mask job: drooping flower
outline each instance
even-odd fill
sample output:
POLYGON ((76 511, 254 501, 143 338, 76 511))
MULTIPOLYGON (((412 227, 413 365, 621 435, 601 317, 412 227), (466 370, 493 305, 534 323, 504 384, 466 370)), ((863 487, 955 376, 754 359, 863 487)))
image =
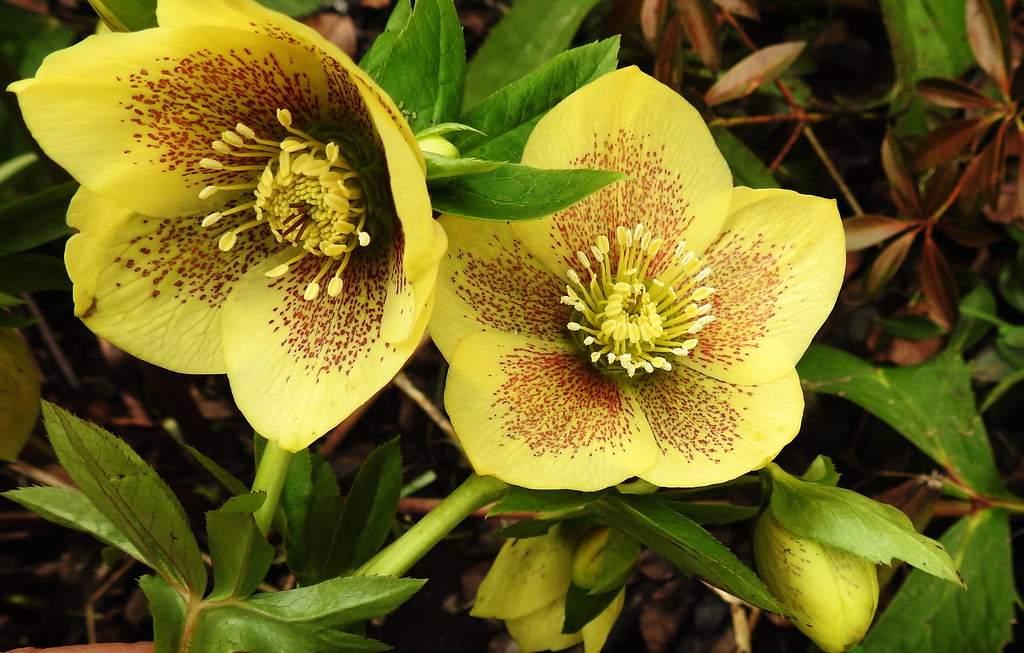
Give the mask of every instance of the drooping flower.
POLYGON ((562 633, 565 618, 566 596, 573 578, 574 552, 577 546, 576 540, 561 533, 557 525, 546 534, 525 539, 510 538, 504 543, 487 575, 479 587, 471 615, 503 619, 508 630, 523 653, 549 650, 558 651, 583 642, 586 653, 599 653, 624 604, 624 589, 620 591, 601 613, 575 633, 562 633))
POLYGON ((445 248, 444 233, 432 218, 421 153, 411 130, 393 101, 344 53, 309 28, 249 0, 160 0, 157 9, 159 27, 138 32, 98 35, 48 57, 34 78, 12 84, 29 127, 45 151, 83 184, 69 210, 69 224, 79 231, 69 242, 65 259, 73 282, 76 312, 94 332, 142 359, 181 373, 227 373, 235 400, 255 429, 288 450, 300 450, 339 422, 392 378, 420 341, 433 300, 437 263, 445 248))
POLYGON ((607 75, 571 95, 538 123, 526 146, 522 163, 540 167, 611 169, 631 176, 565 210, 533 222, 480 224, 449 216, 441 218, 451 243, 441 271, 431 334, 450 364, 445 403, 466 453, 477 472, 530 488, 601 489, 637 476, 659 486, 694 487, 728 480, 768 463, 798 432, 803 404, 795 364, 835 303, 845 261, 842 225, 834 201, 787 191, 733 188, 729 169, 698 113, 675 93, 636 69, 626 68, 607 75))

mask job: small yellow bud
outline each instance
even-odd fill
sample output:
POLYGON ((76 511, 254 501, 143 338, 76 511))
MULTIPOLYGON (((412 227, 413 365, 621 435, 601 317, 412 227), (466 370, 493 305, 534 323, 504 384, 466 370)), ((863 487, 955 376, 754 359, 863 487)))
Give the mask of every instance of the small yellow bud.
POLYGON ((452 143, 442 136, 434 134, 417 139, 422 152, 433 153, 448 158, 458 158, 461 156, 459 151, 452 143))
POLYGON ((592 589, 601 577, 605 564, 604 554, 611 528, 606 526, 601 526, 588 531, 578 543, 574 553, 572 567, 572 582, 577 586, 584 589, 592 589))
POLYGON ((826 653, 840 653, 853 647, 864 637, 872 621, 877 605, 879 592, 875 565, 869 561, 812 540, 796 537, 782 526, 769 510, 760 516, 754 530, 753 549, 759 575, 774 596, 793 612, 791 622, 826 653))

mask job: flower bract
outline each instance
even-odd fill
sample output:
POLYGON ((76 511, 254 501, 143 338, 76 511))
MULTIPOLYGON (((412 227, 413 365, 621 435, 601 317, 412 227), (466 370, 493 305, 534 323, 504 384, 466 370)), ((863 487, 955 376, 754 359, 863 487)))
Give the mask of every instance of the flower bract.
POLYGON ((843 231, 834 201, 783 190, 733 187, 729 169, 698 112, 672 91, 635 68, 627 68, 606 75, 568 97, 539 121, 524 150, 523 164, 548 168, 590 168, 621 171, 629 177, 554 215, 536 221, 482 224, 450 216, 441 218, 451 242, 442 266, 431 334, 450 364, 445 403, 465 451, 477 472, 530 488, 596 490, 638 476, 658 486, 695 487, 728 480, 768 463, 798 432, 803 405, 795 364, 835 303, 845 266, 843 231))
POLYGON ((75 311, 94 332, 138 357, 181 373, 227 373, 235 400, 255 429, 288 450, 299 450, 330 429, 390 380, 420 342, 433 299, 437 263, 445 247, 444 233, 432 218, 422 156, 411 130, 393 101, 344 53, 309 28, 248 0, 159 0, 156 29, 95 36, 47 58, 34 78, 13 84, 27 124, 45 151, 83 185, 70 206, 68 223, 78 231, 67 245, 66 262, 74 287, 75 311))

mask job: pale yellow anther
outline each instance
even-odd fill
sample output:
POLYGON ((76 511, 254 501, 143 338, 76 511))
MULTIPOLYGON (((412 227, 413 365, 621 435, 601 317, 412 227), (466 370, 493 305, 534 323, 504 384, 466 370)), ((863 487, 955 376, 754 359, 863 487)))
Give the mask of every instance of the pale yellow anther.
POLYGON ((242 123, 237 123, 235 127, 235 131, 247 139, 254 140, 256 139, 256 135, 254 131, 250 128, 242 123))
POLYGON ((213 170, 222 170, 224 167, 223 163, 214 159, 208 158, 202 158, 199 163, 200 167, 213 170))
POLYGON ((269 278, 277 278, 282 276, 288 272, 290 268, 288 264, 282 264, 277 266, 264 274, 269 278))
POLYGON ((236 148, 244 147, 244 140, 235 132, 228 130, 221 133, 221 139, 226 143, 236 148))
POLYGON ((314 299, 319 293, 320 287, 318 283, 314 281, 309 283, 306 287, 303 295, 304 299, 308 301, 314 299))
POLYGON ((233 154, 235 152, 225 142, 217 140, 213 142, 211 146, 216 152, 227 155, 233 154))
POLYGON ((329 282, 327 291, 329 296, 333 297, 337 297, 342 292, 343 286, 343 281, 338 277, 333 277, 329 282))
POLYGON ((292 122, 292 117, 290 112, 286 109, 278 109, 276 113, 277 119, 281 125, 287 128, 291 126, 292 122))
POLYGON ((223 214, 219 212, 213 212, 206 216, 201 223, 201 227, 208 227, 213 225, 217 223, 223 216, 223 214))
POLYGON ((219 240, 218 246, 221 250, 226 252, 231 250, 236 243, 238 238, 236 233, 233 231, 228 231, 223 234, 219 240))
POLYGON ((358 241, 360 246, 365 247, 369 245, 371 241, 371 238, 368 232, 363 231, 358 233, 358 241))
POLYGON ((199 194, 199 198, 204 200, 209 198, 215 194, 218 190, 218 187, 214 185, 208 185, 201 190, 199 194))

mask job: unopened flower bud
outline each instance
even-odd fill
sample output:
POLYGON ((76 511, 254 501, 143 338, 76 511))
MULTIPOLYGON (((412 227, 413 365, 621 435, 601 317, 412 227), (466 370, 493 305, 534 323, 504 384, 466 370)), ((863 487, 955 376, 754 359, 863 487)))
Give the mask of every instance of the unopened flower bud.
POLYGON ((418 141, 420 147, 423 152, 430 152, 448 158, 458 158, 461 156, 459 150, 448 140, 442 136, 435 134, 419 138, 418 141))
POLYGON ((878 602, 878 586, 876 568, 872 562, 809 539, 798 538, 782 526, 769 509, 760 516, 754 530, 753 549, 759 575, 774 596, 792 611, 790 619, 795 626, 827 653, 840 653, 853 647, 864 637, 872 621, 878 602))

